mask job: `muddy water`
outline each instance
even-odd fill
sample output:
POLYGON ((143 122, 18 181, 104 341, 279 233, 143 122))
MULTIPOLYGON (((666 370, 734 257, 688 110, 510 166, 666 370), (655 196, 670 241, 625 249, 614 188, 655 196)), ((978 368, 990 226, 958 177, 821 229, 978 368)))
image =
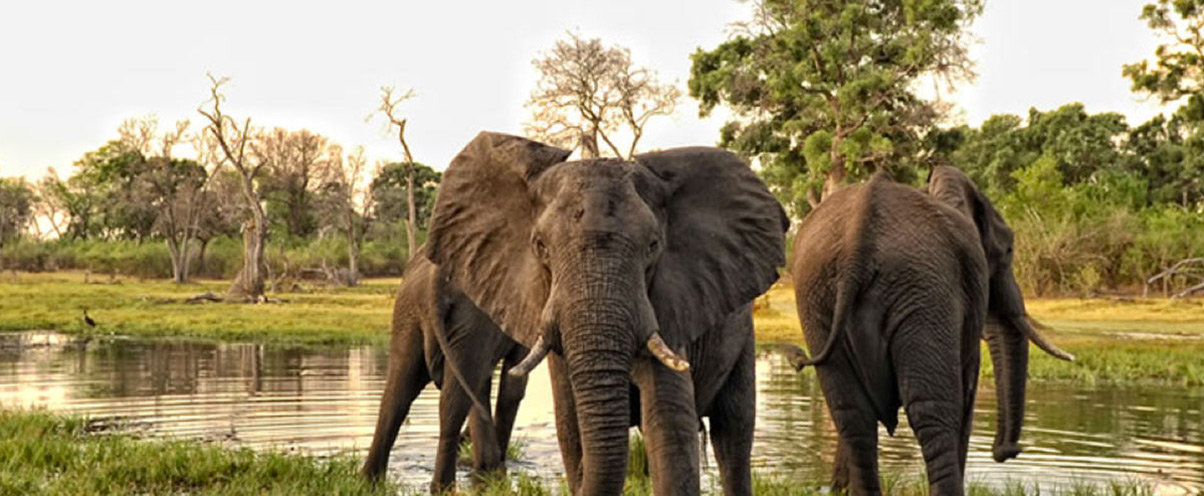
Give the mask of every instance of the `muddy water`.
MULTIPOLYGON (((83 341, 51 333, 0 334, 0 406, 26 405, 120 419, 148 434, 322 454, 350 450, 362 455, 370 442, 387 362, 386 350, 374 347, 303 349, 255 345, 119 339, 83 341)), ((1033 385, 1030 389, 1024 439, 1027 451, 1018 459, 999 465, 989 459, 996 401, 989 386, 980 394, 968 470, 970 480, 1001 486, 1011 480, 1040 481, 1046 489, 1078 481, 1142 480, 1157 484, 1159 493, 1178 494, 1204 491, 1204 388, 1084 388, 1059 385, 1033 385)), ((825 480, 836 440, 814 374, 798 375, 775 354, 763 353, 758 362, 758 415, 754 462, 756 469, 809 480, 825 480)), ((536 370, 519 413, 515 436, 524 445, 524 458, 511 468, 558 480, 559 464, 546 371, 536 370)), ((417 400, 394 450, 390 472, 407 484, 422 488, 430 478, 437 435, 437 391, 431 387, 417 400)), ((922 459, 905 421, 893 438, 881 436, 882 466, 909 475, 919 472, 922 459)))

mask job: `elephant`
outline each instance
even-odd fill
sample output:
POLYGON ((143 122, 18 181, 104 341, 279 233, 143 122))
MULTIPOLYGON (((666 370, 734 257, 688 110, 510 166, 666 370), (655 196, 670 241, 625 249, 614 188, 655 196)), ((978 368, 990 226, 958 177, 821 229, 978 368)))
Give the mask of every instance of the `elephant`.
POLYGON ((473 449, 473 472, 478 475, 502 469, 518 407, 525 393, 527 378, 504 373, 526 356, 528 349, 501 333, 494 322, 461 293, 438 283, 436 267, 420 253, 410 259, 396 298, 392 323, 388 372, 373 440, 361 474, 375 481, 386 471, 388 459, 399 429, 416 397, 432 381, 440 388, 439 412, 440 426, 435 471, 430 487, 431 493, 440 493, 453 487, 462 426, 470 413, 469 426, 473 449), (490 416, 488 408, 493 371, 499 360, 503 363, 495 416, 490 416))
POLYGON ((427 257, 438 266, 440 282, 461 290, 507 334, 532 350, 510 373, 523 374, 546 357, 551 378, 557 434, 570 491, 581 496, 618 495, 622 492, 628 458, 628 429, 637 424, 644 432, 655 495, 699 495, 699 425, 706 416, 726 495, 751 495, 750 457, 755 414, 754 357, 751 302, 778 278, 778 267, 784 265, 784 235, 789 223, 780 205, 748 165, 730 152, 706 147, 683 148, 638 155, 629 160, 603 158, 567 161, 570 151, 514 136, 482 131, 452 160, 442 179, 430 229, 427 257))
POLYGON ((992 455, 1000 462, 1017 456, 1024 405, 1029 340, 1057 358, 1074 360, 1043 337, 1027 312, 1012 270, 1013 232, 987 199, 959 169, 938 165, 929 175, 928 194, 877 174, 867 182, 842 188, 821 202, 801 224, 795 239, 790 269, 795 287, 798 315, 810 350, 821 350, 811 358, 797 360, 796 368, 814 365, 839 437, 834 465, 833 486, 859 495, 880 493, 877 465, 878 422, 893 435, 901 405, 920 444, 932 495, 963 494, 965 467, 980 365, 980 342, 984 333, 995 368, 999 415, 992 455))

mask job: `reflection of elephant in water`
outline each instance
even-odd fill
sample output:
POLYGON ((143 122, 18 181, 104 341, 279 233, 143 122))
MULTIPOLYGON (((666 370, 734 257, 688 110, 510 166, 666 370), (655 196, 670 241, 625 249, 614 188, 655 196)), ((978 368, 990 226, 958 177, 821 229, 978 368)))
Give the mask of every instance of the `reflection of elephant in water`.
POLYGON ((817 372, 840 437, 835 465, 834 484, 840 488, 850 484, 852 494, 875 494, 880 491, 877 469, 877 421, 893 433, 901 405, 921 445, 932 494, 961 494, 980 360, 979 342, 984 328, 995 367, 999 414, 994 455, 999 462, 1016 456, 1023 413, 1029 339, 1058 358, 1072 358, 1051 345, 1033 328, 1012 273, 1012 232, 987 200, 959 170, 938 166, 930 176, 929 195, 878 176, 865 183, 838 191, 818 206, 802 224, 795 240, 792 265, 799 316, 811 350, 822 349, 811 361, 799 362, 799 366, 818 363, 817 372))
POLYGON ((638 420, 644 432, 656 495, 699 494, 699 418, 707 415, 726 493, 751 494, 749 465, 754 419, 754 351, 750 302, 777 278, 786 220, 781 208, 750 168, 730 153, 706 147, 639 155, 632 162, 610 159, 563 162, 570 152, 515 137, 482 132, 452 161, 443 178, 431 228, 428 257, 439 266, 441 280, 461 289, 510 336, 532 347, 531 355, 515 369, 525 372, 548 353, 559 440, 570 487, 578 495, 618 495, 622 491, 628 457, 628 427, 638 420))
POLYGON ((440 492, 453 486, 461 428, 471 408, 470 428, 473 445, 473 469, 478 473, 501 468, 518 407, 526 388, 526 378, 504 373, 525 356, 528 350, 499 332, 496 325, 461 293, 436 283, 436 267, 420 255, 411 259, 397 296, 392 326, 389 369, 375 434, 363 471, 369 478, 378 478, 385 472, 390 451, 411 404, 431 380, 440 388, 440 430, 432 492, 440 492), (472 409, 474 402, 489 402, 493 367, 504 358, 494 424, 489 418, 486 403, 472 409), (473 389, 466 393, 465 384, 473 389))

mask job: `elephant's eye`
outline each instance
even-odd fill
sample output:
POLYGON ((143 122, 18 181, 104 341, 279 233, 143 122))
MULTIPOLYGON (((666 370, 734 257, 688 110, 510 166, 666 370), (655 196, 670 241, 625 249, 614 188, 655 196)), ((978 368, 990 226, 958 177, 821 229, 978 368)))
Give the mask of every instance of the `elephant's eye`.
POLYGON ((548 259, 548 253, 547 248, 545 244, 542 239, 536 238, 534 241, 534 245, 535 251, 538 257, 544 260, 548 259))
POLYGON ((659 240, 653 239, 650 243, 648 247, 648 253, 653 254, 657 253, 660 248, 659 240))

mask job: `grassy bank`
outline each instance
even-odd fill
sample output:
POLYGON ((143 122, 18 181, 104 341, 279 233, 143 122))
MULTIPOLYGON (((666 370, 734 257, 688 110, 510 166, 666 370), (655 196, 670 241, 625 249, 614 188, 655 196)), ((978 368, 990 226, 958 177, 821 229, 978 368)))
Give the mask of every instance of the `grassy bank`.
MULTIPOLYGON (((173 336, 302 345, 383 343, 387 340, 390 315, 398 279, 370 279, 357 288, 308 288, 304 291, 274 294, 286 302, 256 305, 214 303, 184 304, 184 299, 209 290, 219 295, 226 287, 226 281, 206 281, 180 286, 161 280, 143 281, 92 276, 94 283, 84 284, 83 273, 59 272, 38 274, 20 273, 14 283, 8 274, 0 275, 0 330, 52 329, 74 333, 119 334, 141 336, 173 336), (84 308, 100 324, 94 328, 84 325, 81 319, 84 308)), ((1051 338, 1060 346, 1077 355, 1078 361, 1065 364, 1034 350, 1030 377, 1036 380, 1060 380, 1093 383, 1144 382, 1204 385, 1204 314, 1204 299, 1175 300, 1157 299, 1112 300, 1038 299, 1027 302, 1032 315, 1051 327, 1051 338)), ((768 292, 768 306, 755 312, 757 340, 762 343, 802 343, 802 335, 795 311, 793 291, 782 282, 768 292)), ((984 374, 991 374, 989 360, 984 362, 984 374)))
POLYGON ((394 295, 400 279, 371 279, 354 288, 332 288, 311 287, 309 291, 272 294, 285 302, 255 305, 216 303, 185 304, 184 299, 209 291, 220 296, 228 286, 228 281, 203 280, 193 284, 178 285, 167 281, 119 278, 111 283, 107 276, 91 276, 92 283, 85 283, 83 272, 20 273, 14 283, 7 274, 0 276, 0 330, 52 329, 70 333, 113 334, 140 336, 185 336, 206 339, 236 340, 307 345, 375 343, 386 342, 394 295), (98 324, 95 328, 83 324, 82 317, 85 308, 98 324))
POLYGON ((0 494, 42 494, 55 495, 96 494, 184 494, 373 495, 396 495, 396 488, 388 484, 375 486, 368 484, 356 474, 358 457, 340 456, 322 460, 302 455, 234 449, 195 442, 158 440, 140 440, 125 434, 93 432, 92 424, 83 418, 36 412, 0 411, 0 494))
MULTIPOLYGON (((97 429, 100 424, 82 417, 39 412, 0 410, 0 494, 220 494, 224 495, 279 494, 395 495, 399 489, 389 483, 373 486, 360 479, 356 473, 358 458, 349 455, 320 459, 304 455, 238 449, 192 441, 138 439, 126 433, 97 429)), ((997 489, 971 481, 968 494, 984 496, 1019 496, 1027 494, 1053 494, 1139 496, 1153 494, 1152 487, 1140 482, 1131 481, 1106 485, 1076 484, 1065 486, 1019 482, 997 489)), ((564 481, 546 481, 523 474, 500 478, 459 493, 477 496, 540 496, 566 493, 564 481)), ((821 481, 800 481, 767 474, 754 474, 754 494, 761 496, 810 496, 824 494, 821 481)), ((643 446, 638 438, 633 443, 625 496, 644 496, 652 494, 649 478, 643 474, 643 446)), ((883 477, 886 493, 905 496, 925 496, 928 488, 920 475, 887 474, 883 477)), ((400 494, 417 496, 427 492, 421 488, 401 488, 400 494)), ((705 493, 720 494, 720 488, 712 487, 705 493)))

